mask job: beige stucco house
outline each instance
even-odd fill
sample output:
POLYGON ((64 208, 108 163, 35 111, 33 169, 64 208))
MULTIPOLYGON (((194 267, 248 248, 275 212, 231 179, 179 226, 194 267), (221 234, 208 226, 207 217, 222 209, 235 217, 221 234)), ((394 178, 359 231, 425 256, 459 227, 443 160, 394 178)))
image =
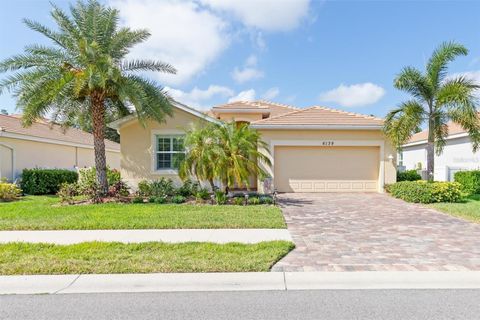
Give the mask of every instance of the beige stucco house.
MULTIPOLYGON (((55 168, 72 169, 94 166, 93 135, 75 128, 63 129, 60 125, 51 124, 41 120, 26 128, 22 126, 21 118, 17 116, 0 115, 0 177, 13 181, 19 177, 24 168, 55 168)), ((107 164, 112 168, 120 169, 120 144, 106 140, 106 148, 107 164)))
POLYGON ((147 122, 144 127, 132 116, 124 118, 110 124, 110 127, 117 129, 121 136, 121 167, 122 177, 134 188, 139 181, 145 179, 172 178, 175 182, 180 183, 176 168, 184 155, 181 140, 186 128, 195 123, 230 121, 246 122, 259 131, 269 146, 269 151, 261 150, 271 158, 272 165, 265 168, 271 177, 263 181, 257 181, 257 187, 260 192, 270 192, 276 189, 280 192, 383 192, 384 185, 395 182, 396 178, 395 150, 382 133, 383 120, 375 117, 322 107, 298 108, 265 101, 246 102, 242 101, 218 106, 213 108, 206 114, 176 102, 173 115, 165 123, 147 122))

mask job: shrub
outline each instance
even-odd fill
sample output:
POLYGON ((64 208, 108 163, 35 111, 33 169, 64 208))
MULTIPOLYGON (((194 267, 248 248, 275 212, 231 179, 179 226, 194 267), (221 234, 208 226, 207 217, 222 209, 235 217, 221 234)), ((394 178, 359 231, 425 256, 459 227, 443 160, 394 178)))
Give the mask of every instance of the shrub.
MULTIPOLYGON (((82 194, 89 196, 98 194, 97 193, 98 188, 96 178, 96 167, 91 167, 89 168, 85 168, 79 169, 79 175, 78 179, 79 191, 82 194)), ((109 187, 116 185, 117 189, 122 185, 117 185, 121 182, 121 178, 119 170, 107 168, 107 179, 109 187)), ((123 184, 125 187, 127 185, 123 184)))
POLYGON ((199 188, 195 195, 196 201, 208 200, 210 198, 210 194, 208 189, 204 188, 199 188))
POLYGON ((119 181, 109 186, 108 195, 110 197, 118 197, 122 196, 125 197, 129 195, 129 188, 126 183, 121 180, 119 180, 119 181))
POLYGON ((165 197, 155 197, 154 200, 155 203, 158 204, 163 204, 167 203, 167 198, 165 197))
POLYGON ((74 200, 74 197, 78 195, 79 194, 78 190, 78 186, 77 183, 63 183, 60 188, 57 194, 57 196, 59 196, 61 202, 64 203, 73 204, 74 200))
POLYGON ((14 184, 0 181, 0 201, 10 201, 14 200, 20 196, 21 194, 21 190, 14 184))
POLYGON ((414 181, 421 180, 421 175, 416 172, 418 171, 414 170, 405 170, 407 171, 399 172, 398 170, 397 175, 397 182, 406 181, 414 181))
POLYGON ((273 199, 272 197, 267 195, 264 195, 259 198, 261 204, 267 204, 269 205, 273 204, 273 199))
POLYGON ((222 191, 218 190, 216 191, 215 192, 215 200, 218 205, 223 205, 227 203, 228 196, 222 191))
POLYGON ((132 203, 137 204, 144 203, 144 199, 141 197, 137 196, 132 199, 132 203))
POLYGON ((141 196, 146 197, 155 196, 153 197, 166 196, 173 196, 175 192, 175 188, 171 179, 165 179, 163 176, 160 180, 150 181, 144 180, 138 183, 138 191, 137 193, 141 196))
POLYGON ((186 199, 184 196, 180 195, 176 195, 171 198, 172 203, 179 204, 183 203, 187 200, 186 199))
POLYGON ((405 181, 401 182, 398 182, 389 186, 388 190, 394 197, 402 199, 409 202, 422 203, 449 202, 457 202, 462 199, 462 194, 460 184, 455 182, 438 182, 416 181, 405 181))
POLYGON ((472 171, 460 171, 455 173, 454 178, 455 182, 461 183, 461 187, 462 191, 470 195, 473 194, 480 194, 480 170, 474 170, 472 171))
POLYGON ((78 177, 77 172, 64 169, 24 169, 22 173, 21 187, 24 193, 33 195, 52 194, 56 194, 59 190, 62 183, 73 183, 77 181, 78 177))
POLYGON ((245 199, 240 197, 234 197, 233 199, 233 203, 236 205, 244 205, 245 199))
POLYGON ((256 205, 260 204, 260 198, 258 197, 249 197, 248 200, 248 204, 251 205, 256 205))
POLYGON ((198 182, 193 182, 189 179, 188 179, 186 180, 185 180, 182 186, 176 190, 176 194, 181 195, 185 197, 189 197, 194 195, 198 192, 199 188, 200 187, 198 182))

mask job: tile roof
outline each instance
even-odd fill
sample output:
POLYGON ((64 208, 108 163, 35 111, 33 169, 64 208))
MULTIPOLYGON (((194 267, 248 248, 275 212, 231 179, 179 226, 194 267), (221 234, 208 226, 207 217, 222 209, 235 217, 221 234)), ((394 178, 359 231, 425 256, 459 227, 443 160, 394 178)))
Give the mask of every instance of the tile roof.
POLYGON ((253 122, 254 125, 280 125, 284 126, 313 125, 358 126, 383 126, 383 119, 371 116, 323 107, 318 106, 314 106, 303 109, 297 109, 291 112, 253 122))
MULTIPOLYGON (((26 128, 22 126, 21 118, 17 115, 10 116, 6 115, 0 115, 0 131, 17 134, 40 138, 55 140, 65 143, 80 144, 93 146, 93 135, 91 134, 75 128, 69 128, 65 129, 56 124, 46 123, 44 120, 38 121, 31 126, 26 128)), ((118 143, 107 140, 105 140, 105 148, 113 150, 120 150, 120 146, 118 143)))
POLYGON ((282 104, 272 102, 263 100, 256 101, 238 101, 225 104, 213 107, 211 111, 212 113, 231 110, 258 110, 259 113, 268 111, 270 116, 271 117, 276 116, 290 112, 299 109, 294 107, 282 104))
MULTIPOLYGON (((447 127, 448 125, 448 130, 449 136, 466 132, 466 130, 462 128, 459 124, 452 122, 448 122, 447 127)), ((426 141, 428 138, 428 130, 424 130, 420 132, 413 135, 407 143, 413 143, 422 141, 426 141)))

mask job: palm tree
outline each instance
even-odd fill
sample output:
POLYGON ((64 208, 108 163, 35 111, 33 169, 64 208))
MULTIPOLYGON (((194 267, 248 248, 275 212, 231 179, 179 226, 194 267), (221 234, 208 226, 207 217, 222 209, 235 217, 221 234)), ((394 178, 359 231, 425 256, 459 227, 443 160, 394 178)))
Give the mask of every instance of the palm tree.
POLYGON ((220 154, 217 165, 218 178, 222 182, 226 192, 235 185, 250 187, 250 176, 257 175, 261 179, 267 176, 265 170, 259 165, 259 161, 271 165, 269 157, 265 154, 259 151, 259 147, 268 151, 268 146, 262 139, 257 130, 251 129, 247 123, 236 123, 233 121, 216 128, 216 136, 221 147, 219 152, 220 154))
POLYGON ((399 107, 389 112, 386 118, 384 130, 386 134, 393 142, 399 148, 408 141, 415 132, 425 123, 428 129, 427 152, 427 168, 428 180, 432 181, 434 177, 434 156, 442 153, 448 134, 448 128, 447 124, 450 120, 462 126, 470 135, 474 151, 478 149, 480 142, 480 122, 476 107, 477 100, 475 94, 479 86, 472 81, 463 76, 451 77, 447 76, 447 65, 458 56, 468 54, 468 50, 462 45, 452 42, 445 42, 434 51, 427 63, 425 73, 413 67, 405 67, 394 80, 395 87, 412 95, 412 99, 401 103, 399 107))
POLYGON ((96 174, 100 194, 105 194, 107 190, 105 146, 105 115, 114 112, 122 114, 129 114, 131 105, 142 124, 147 117, 162 122, 171 112, 171 100, 161 87, 137 74, 142 71, 155 71, 175 74, 175 69, 169 64, 148 60, 127 60, 126 56, 134 45, 144 42, 150 35, 147 30, 134 30, 119 27, 119 12, 115 9, 105 6, 94 0, 88 2, 78 1, 75 6, 70 6, 70 16, 54 5, 50 14, 59 30, 52 30, 37 22, 25 19, 24 23, 31 29, 40 33, 52 41, 52 46, 32 45, 26 47, 25 52, 0 62, 0 72, 10 72, 9 76, 0 82, 0 92, 7 89, 17 97, 17 108, 23 112, 23 121, 26 126, 30 125, 38 118, 51 114, 56 122, 67 124, 69 120, 82 114, 90 114, 94 141, 96 174))
POLYGON ((180 168, 180 175, 184 179, 191 175, 195 176, 200 180, 208 180, 213 190, 215 180, 221 181, 224 187, 226 192, 232 187, 236 185, 250 187, 250 177, 257 174, 261 179, 267 176, 265 170, 259 165, 259 161, 264 163, 270 165, 270 159, 267 155, 259 151, 259 148, 269 151, 267 145, 261 138, 260 134, 256 130, 252 129, 246 124, 240 124, 233 122, 220 124, 211 124, 204 127, 197 128, 187 131, 185 139, 186 157, 180 168))
POLYGON ((199 181, 208 181, 213 191, 215 188, 214 181, 216 177, 215 173, 217 160, 219 155, 218 145, 214 138, 214 133, 217 125, 212 124, 204 126, 196 125, 186 131, 186 134, 184 140, 184 146, 187 151, 184 160, 181 164, 179 170, 180 177, 184 180, 194 175, 199 181))

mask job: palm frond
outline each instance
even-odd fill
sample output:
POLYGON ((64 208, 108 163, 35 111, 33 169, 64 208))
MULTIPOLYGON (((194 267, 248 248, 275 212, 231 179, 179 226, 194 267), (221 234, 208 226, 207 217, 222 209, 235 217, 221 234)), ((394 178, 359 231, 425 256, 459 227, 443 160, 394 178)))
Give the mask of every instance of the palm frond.
POLYGON ((397 76, 394 80, 394 85, 397 89, 408 92, 416 98, 421 101, 427 102, 433 99, 434 95, 433 89, 430 84, 428 80, 418 69, 411 67, 405 67, 397 76))
POLYGON ((388 113, 385 120, 384 131, 397 148, 401 147, 404 143, 408 141, 425 119, 425 111, 420 103, 414 100, 412 100, 401 103, 399 107, 393 110, 388 113))
POLYGON ((157 61, 147 60, 132 60, 130 61, 123 61, 121 67, 122 71, 156 71, 165 73, 176 74, 176 69, 172 66, 170 64, 157 61))
POLYGON ((437 48, 436 48, 428 62, 426 68, 427 74, 429 79, 431 83, 434 88, 439 88, 446 75, 448 63, 452 61, 457 57, 461 55, 468 55, 468 50, 463 45, 453 42, 444 42, 437 48))

